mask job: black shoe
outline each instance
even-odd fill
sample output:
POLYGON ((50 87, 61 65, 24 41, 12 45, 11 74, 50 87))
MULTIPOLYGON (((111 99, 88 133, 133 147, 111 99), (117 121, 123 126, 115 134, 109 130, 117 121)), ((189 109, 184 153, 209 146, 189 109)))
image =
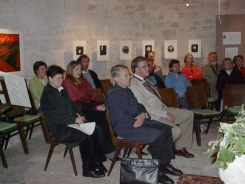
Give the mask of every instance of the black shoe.
POLYGON ((166 175, 162 173, 159 175, 159 179, 158 184, 174 184, 174 181, 166 175))
POLYGON ((183 175, 183 172, 180 170, 175 168, 170 164, 169 163, 166 167, 162 168, 161 172, 162 170, 162 173, 167 174, 174 175, 175 176, 179 176, 183 175))
POLYGON ((108 173, 108 171, 105 166, 101 163, 96 163, 95 166, 96 170, 103 171, 101 172, 108 173))
POLYGON ((83 171, 83 176, 85 177, 100 178, 104 177, 105 175, 105 173, 100 171, 98 171, 94 169, 94 170, 87 171, 83 171))

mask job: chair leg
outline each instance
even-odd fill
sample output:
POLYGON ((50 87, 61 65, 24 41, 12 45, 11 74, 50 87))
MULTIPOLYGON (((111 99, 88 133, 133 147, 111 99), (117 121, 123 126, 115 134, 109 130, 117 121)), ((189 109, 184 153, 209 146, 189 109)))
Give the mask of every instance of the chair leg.
POLYGON ((4 152, 1 146, 0 148, 0 154, 2 162, 4 168, 8 168, 7 162, 5 157, 4 152))
POLYGON ((138 158, 142 159, 142 155, 141 152, 142 154, 141 149, 139 145, 135 147, 136 149, 136 153, 138 157, 138 158))
POLYGON ((41 124, 42 129, 45 141, 47 144, 51 142, 50 138, 47 134, 45 130, 45 125, 43 124, 46 124, 42 121, 45 121, 41 118, 40 122, 41 124))
POLYGON ((25 138, 25 134, 23 128, 24 127, 20 127, 19 126, 18 131, 22 144, 25 154, 29 154, 28 146, 25 138))
POLYGON ((33 123, 32 124, 30 130, 30 131, 28 139, 30 140, 33 132, 33 130, 35 126, 35 122, 33 123))
POLYGON ((66 146, 65 151, 63 157, 65 158, 69 148, 67 147, 66 146))
POLYGON ((30 125, 27 125, 26 128, 25 135, 25 139, 27 139, 29 133, 30 127, 30 125))
POLYGON ((200 120, 196 118, 194 120, 194 127, 196 135, 197 143, 198 146, 201 146, 201 142, 200 131, 200 120))
POLYGON ((9 132, 6 136, 4 150, 8 149, 7 148, 10 137, 10 133, 9 132))
POLYGON ((73 169, 76 177, 78 175, 77 172, 75 161, 73 152, 72 148, 65 147, 69 150, 69 152, 70 156, 73 168, 73 169))
POLYGON ((207 125, 206 135, 208 132, 213 118, 209 118, 208 127, 207 125))
POLYGON ((111 162, 110 168, 108 172, 108 176, 109 176, 115 164, 116 160, 117 159, 120 152, 122 148, 123 147, 117 147, 115 153, 113 157, 112 164, 111 162))
POLYGON ((47 168, 52 155, 55 147, 57 144, 51 142, 50 147, 48 154, 48 155, 45 165, 44 170, 45 172, 47 168))

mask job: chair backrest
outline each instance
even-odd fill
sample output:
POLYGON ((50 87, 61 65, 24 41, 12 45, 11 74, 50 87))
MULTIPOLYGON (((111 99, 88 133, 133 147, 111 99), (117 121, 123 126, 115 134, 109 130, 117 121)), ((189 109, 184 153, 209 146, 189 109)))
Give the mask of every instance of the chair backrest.
POLYGON ((109 88, 113 86, 112 81, 111 83, 110 79, 102 79, 100 80, 102 87, 102 89, 104 93, 105 95, 106 93, 107 92, 109 88))
POLYGON ((194 80, 191 82, 193 86, 194 85, 201 85, 206 92, 208 97, 210 97, 211 93, 210 91, 210 87, 206 79, 197 79, 199 80, 194 80))
POLYGON ((111 119, 108 111, 107 110, 106 115, 108 126, 111 136, 113 143, 116 141, 117 141, 117 136, 113 129, 111 119))
MULTIPOLYGON (((4 97, 5 101, 4 105, 5 104, 11 105, 11 104, 9 96, 6 85, 5 81, 3 76, 0 76, 0 81, 1 85, 0 90, 0 95, 4 97)), ((3 101, 0 102, 3 103, 3 101)))
POLYGON ((191 86, 187 87, 186 91, 185 96, 187 107, 187 109, 200 108, 205 109, 203 108, 208 108, 208 98, 206 93, 201 85, 193 85, 195 86, 191 86))
POLYGON ((179 108, 179 104, 178 97, 174 89, 172 88, 162 88, 164 89, 159 89, 158 91, 161 97, 163 103, 169 107, 172 107, 179 108))
POLYGON ((245 104, 245 84, 226 84, 224 89, 223 94, 224 107, 238 106, 244 104, 245 104))
POLYGON ((100 103, 105 103, 105 99, 104 94, 101 88, 96 88, 95 90, 97 101, 100 103))

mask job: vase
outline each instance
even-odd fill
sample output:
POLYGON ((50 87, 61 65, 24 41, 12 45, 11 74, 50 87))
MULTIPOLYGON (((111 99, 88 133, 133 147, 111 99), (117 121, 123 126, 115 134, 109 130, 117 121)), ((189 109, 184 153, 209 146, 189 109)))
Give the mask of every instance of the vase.
POLYGON ((236 158, 233 163, 228 164, 228 168, 224 170, 225 169, 220 168, 219 170, 219 174, 222 181, 226 184, 244 184, 245 178, 245 156, 244 154, 241 156, 236 158))

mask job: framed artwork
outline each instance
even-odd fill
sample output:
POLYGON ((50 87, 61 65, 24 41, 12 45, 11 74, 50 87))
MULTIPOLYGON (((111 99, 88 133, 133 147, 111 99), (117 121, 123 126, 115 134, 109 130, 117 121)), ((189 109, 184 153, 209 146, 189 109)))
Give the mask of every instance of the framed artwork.
POLYGON ((4 72, 20 72, 23 67, 22 68, 23 63, 20 62, 24 59, 22 59, 23 51, 22 34, 19 32, 14 30, 4 29, 0 29, 0 70, 4 72))
POLYGON ((177 40, 165 40, 164 43, 164 54, 166 59, 173 59, 177 58, 177 40))
POLYGON ((188 43, 188 52, 192 54, 194 58, 200 58, 201 56, 201 40, 189 40, 188 43))
POLYGON ((78 57, 84 54, 87 54, 86 49, 86 42, 85 40, 82 40, 78 41, 73 41, 73 60, 77 60, 78 57))
POLYGON ((97 61, 104 61, 109 60, 109 41, 105 40, 100 40, 98 41, 97 42, 97 61))
POLYGON ((145 56, 145 53, 148 51, 154 51, 155 49, 155 44, 154 40, 147 40, 149 41, 145 40, 147 41, 142 41, 142 56, 145 56))
POLYGON ((132 41, 120 41, 120 60, 131 60, 132 58, 132 41))

